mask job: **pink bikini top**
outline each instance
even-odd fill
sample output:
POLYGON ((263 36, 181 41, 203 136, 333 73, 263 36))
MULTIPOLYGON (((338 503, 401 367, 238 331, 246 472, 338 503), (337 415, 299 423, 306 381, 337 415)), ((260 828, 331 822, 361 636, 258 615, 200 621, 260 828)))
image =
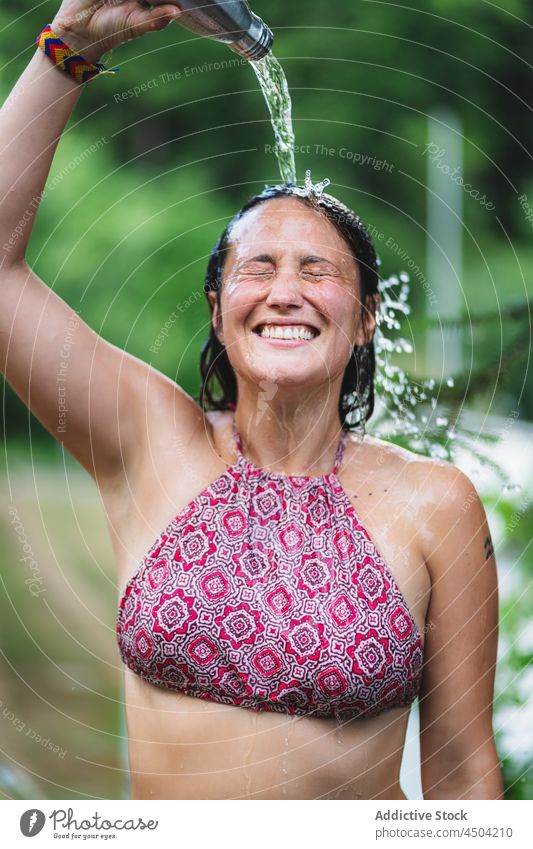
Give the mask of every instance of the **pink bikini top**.
POLYGON ((344 719, 375 715, 387 709, 410 704, 420 692, 424 642, 399 587, 359 519, 337 475, 348 432, 342 431, 332 473, 316 477, 276 474, 254 466, 242 453, 240 437, 233 423, 237 460, 175 516, 152 546, 121 597, 116 626, 120 654, 126 666, 148 682, 211 701, 261 710, 344 719))

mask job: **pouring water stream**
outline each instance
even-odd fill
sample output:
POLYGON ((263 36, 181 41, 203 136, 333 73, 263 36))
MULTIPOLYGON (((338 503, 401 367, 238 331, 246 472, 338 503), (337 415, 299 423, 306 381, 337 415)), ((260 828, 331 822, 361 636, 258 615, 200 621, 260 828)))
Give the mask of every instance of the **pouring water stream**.
MULTIPOLYGON (((440 391, 436 381, 430 378, 419 382, 412 378, 400 367, 390 362, 390 355, 396 353, 413 353, 412 343, 404 338, 391 338, 384 333, 384 327, 393 331, 401 330, 400 316, 409 316, 409 275, 404 271, 379 280, 378 288, 382 300, 378 316, 379 321, 374 337, 376 360, 375 388, 377 399, 381 402, 382 412, 374 417, 381 427, 374 434, 399 442, 412 450, 435 458, 453 462, 456 447, 467 448, 484 466, 490 466, 500 480, 505 492, 515 487, 504 482, 506 475, 500 465, 487 455, 491 442, 489 436, 469 430, 456 419, 452 422, 439 405, 433 390, 440 391), (488 443, 485 451, 479 443, 482 439, 488 443)), ((275 150, 282 182, 296 184, 295 139, 292 122, 292 106, 289 88, 282 66, 271 52, 258 61, 250 61, 258 80, 268 108, 276 142, 275 150)), ((309 170, 305 176, 305 192, 318 198, 330 181, 327 177, 319 183, 313 184, 309 170)), ((453 377, 449 376, 440 383, 451 388, 454 384, 453 377)))

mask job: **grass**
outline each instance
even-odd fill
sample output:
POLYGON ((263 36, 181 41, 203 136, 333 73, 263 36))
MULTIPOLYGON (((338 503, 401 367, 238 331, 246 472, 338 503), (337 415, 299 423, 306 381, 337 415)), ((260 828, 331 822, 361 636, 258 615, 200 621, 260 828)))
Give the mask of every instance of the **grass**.
POLYGON ((114 564, 105 519, 95 485, 88 475, 69 462, 64 468, 53 462, 31 464, 14 461, 1 489, 0 538, 4 554, 0 582, 2 616, 0 627, 2 686, 0 717, 4 742, 0 773, 0 792, 9 798, 124 798, 121 691, 121 667, 114 635, 114 622, 117 602, 114 564))

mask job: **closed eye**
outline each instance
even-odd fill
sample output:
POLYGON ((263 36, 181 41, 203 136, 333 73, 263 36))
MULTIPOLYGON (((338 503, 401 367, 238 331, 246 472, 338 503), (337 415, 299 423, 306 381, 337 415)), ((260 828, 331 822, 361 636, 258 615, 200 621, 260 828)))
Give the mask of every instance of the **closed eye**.
POLYGON ((313 277, 330 277, 339 276, 339 270, 332 264, 322 257, 309 256, 304 259, 302 266, 302 271, 305 275, 313 277))
POLYGON ((308 280, 319 281, 338 277, 339 273, 332 270, 308 270, 304 269, 301 273, 303 278, 308 280))
POLYGON ((244 264, 235 271, 236 276, 243 278, 264 278, 273 274, 275 269, 273 265, 263 262, 249 262, 244 264))
POLYGON ((270 280, 274 276, 274 272, 271 268, 270 270, 249 270, 243 271, 237 274, 236 278, 242 282, 250 281, 249 282, 270 280))

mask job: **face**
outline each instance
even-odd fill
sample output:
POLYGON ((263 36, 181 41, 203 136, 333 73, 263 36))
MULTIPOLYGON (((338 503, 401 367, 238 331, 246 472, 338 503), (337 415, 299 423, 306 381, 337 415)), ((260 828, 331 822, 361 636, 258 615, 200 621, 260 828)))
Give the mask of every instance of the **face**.
POLYGON ((359 276, 356 262, 348 245, 324 215, 293 198, 276 198, 260 204, 245 214, 233 229, 220 294, 221 306, 219 314, 215 293, 208 293, 213 309, 213 325, 237 375, 257 385, 266 379, 281 386, 313 388, 342 377, 354 345, 363 345, 370 340, 375 324, 372 314, 361 306, 359 276))

